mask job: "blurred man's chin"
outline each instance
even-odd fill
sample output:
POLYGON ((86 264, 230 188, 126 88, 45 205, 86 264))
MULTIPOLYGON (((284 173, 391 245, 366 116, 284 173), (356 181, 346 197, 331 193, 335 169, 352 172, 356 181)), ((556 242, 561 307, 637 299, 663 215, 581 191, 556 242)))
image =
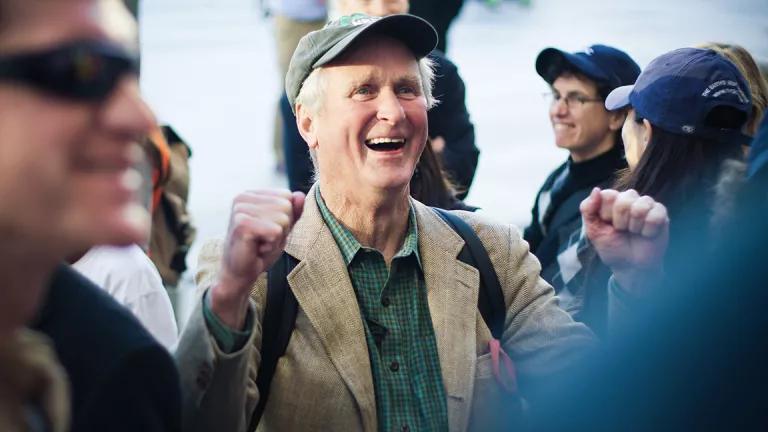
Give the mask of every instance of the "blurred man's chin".
POLYGON ((63 234, 62 241, 68 253, 74 253, 100 245, 123 246, 133 244, 143 244, 147 242, 150 232, 150 216, 146 209, 137 203, 131 203, 121 206, 113 206, 112 208, 95 210, 77 215, 72 214, 61 229, 63 234))
POLYGON ((99 230, 92 230, 93 242, 97 244, 120 245, 125 245, 137 243, 141 244, 148 240, 150 233, 150 216, 146 209, 137 203, 131 203, 112 211, 106 216, 102 225, 99 230))
POLYGON ((123 245, 146 242, 150 228, 150 217, 147 210, 137 201, 136 195, 142 179, 133 169, 112 172, 80 173, 73 182, 72 194, 60 228, 62 237, 79 248, 88 248, 98 245, 123 245))

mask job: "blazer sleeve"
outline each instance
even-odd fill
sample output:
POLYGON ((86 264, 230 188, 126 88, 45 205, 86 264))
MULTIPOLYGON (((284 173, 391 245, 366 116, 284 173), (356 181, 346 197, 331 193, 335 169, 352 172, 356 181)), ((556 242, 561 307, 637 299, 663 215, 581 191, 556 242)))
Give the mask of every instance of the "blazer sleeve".
POLYGON ((478 235, 484 243, 495 268, 504 293, 507 311, 501 344, 514 362, 521 385, 545 380, 570 368, 589 353, 596 345, 596 337, 584 324, 574 321, 569 314, 560 308, 553 288, 540 277, 541 268, 539 262, 529 251, 528 246, 515 227, 496 224, 479 224, 478 235))
MULTIPOLYGON (((223 431, 244 432, 259 398, 256 382, 256 376, 260 362, 261 330, 261 307, 267 278, 261 277, 254 287, 248 313, 254 316, 251 333, 247 343, 238 351, 226 353, 220 349, 206 323, 202 309, 203 305, 202 294, 198 298, 197 304, 182 333, 175 356, 181 378, 182 396, 182 424, 185 431, 223 431)), ((219 241, 206 244, 201 250, 196 277, 199 295, 203 293, 215 283, 222 254, 222 245, 219 241)))

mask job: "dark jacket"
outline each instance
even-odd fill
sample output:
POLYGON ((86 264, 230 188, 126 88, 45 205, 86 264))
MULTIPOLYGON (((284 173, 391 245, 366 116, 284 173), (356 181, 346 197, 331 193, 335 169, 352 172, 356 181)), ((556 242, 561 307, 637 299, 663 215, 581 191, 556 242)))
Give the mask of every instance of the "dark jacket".
POLYGON ((432 24, 438 34, 438 49, 446 53, 447 46, 447 37, 448 31, 453 21, 458 15, 463 5, 463 0, 411 0, 410 3, 409 13, 423 18, 432 24))
POLYGON ((428 112, 429 130, 429 137, 443 137, 446 143, 443 153, 443 167, 459 190, 457 196, 460 200, 465 198, 473 181, 480 152, 475 143, 475 134, 465 102, 465 85, 459 74, 456 66, 439 51, 433 51, 430 57, 436 64, 433 96, 439 100, 439 104, 428 112))
MULTIPOLYGON (((433 95, 440 100, 439 104, 428 112, 429 130, 429 137, 442 136, 446 143, 443 155, 443 166, 459 190, 457 197, 462 200, 466 195, 473 180, 480 152, 475 145, 474 127, 470 120, 465 101, 465 88, 456 66, 439 51, 433 51, 430 57, 436 64, 433 95)), ((296 121, 287 98, 284 93, 280 102, 283 131, 283 147, 285 154, 287 176, 290 190, 307 192, 312 184, 313 169, 307 146, 297 129, 296 121)))
POLYGON ((613 149, 593 159, 575 164, 570 158, 550 174, 537 194, 532 211, 532 222, 524 231, 524 239, 529 243, 531 251, 537 256, 542 266, 542 277, 552 284, 552 267, 557 265, 557 257, 561 245, 567 241, 573 232, 581 229, 581 218, 579 207, 582 200, 586 198, 594 187, 609 187, 613 182, 616 172, 627 167, 622 147, 616 145, 613 149))
POLYGON ((170 354, 150 335, 128 310, 117 303, 108 295, 69 267, 62 265, 53 276, 46 301, 33 328, 46 334, 52 341, 59 359, 66 371, 71 385, 72 424, 70 432, 93 431, 180 431, 180 387, 178 374, 170 354))
POLYGON ((588 248, 581 236, 581 216, 578 205, 586 198, 594 187, 610 187, 614 180, 616 172, 627 167, 622 146, 617 145, 607 152, 587 161, 575 163, 570 158, 556 169, 546 180, 538 193, 532 211, 532 223, 524 230, 524 239, 529 242, 531 252, 537 256, 542 266, 541 276, 554 287, 561 298, 562 305, 575 319, 586 323, 598 334, 603 334, 607 310, 606 284, 611 273, 595 253, 588 248), (567 288, 569 292, 562 292, 567 288))

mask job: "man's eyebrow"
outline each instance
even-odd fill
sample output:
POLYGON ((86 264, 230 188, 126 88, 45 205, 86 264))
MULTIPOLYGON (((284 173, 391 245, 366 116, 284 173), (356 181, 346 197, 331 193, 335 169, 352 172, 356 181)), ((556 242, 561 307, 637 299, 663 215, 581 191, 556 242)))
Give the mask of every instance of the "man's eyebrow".
POLYGON ((588 93, 576 90, 572 90, 574 91, 570 91, 565 95, 570 96, 583 96, 588 98, 591 97, 588 93))
POLYGON ((421 78, 417 75, 406 75, 398 78, 395 82, 397 86, 406 85, 413 87, 416 91, 421 91, 421 78))
POLYGON ((557 93, 562 95, 565 94, 566 98, 568 96, 577 96, 592 97, 586 92, 585 92, 578 90, 572 90, 565 93, 564 93, 559 90, 552 86, 550 86, 550 88, 553 93, 557 93))
POLYGON ((377 74, 372 71, 366 74, 366 75, 352 79, 349 84, 349 88, 355 88, 360 86, 366 84, 373 82, 377 80, 377 74))
POLYGON ((409 84, 420 85, 421 81, 420 77, 417 75, 406 75, 397 79, 396 82, 409 84))

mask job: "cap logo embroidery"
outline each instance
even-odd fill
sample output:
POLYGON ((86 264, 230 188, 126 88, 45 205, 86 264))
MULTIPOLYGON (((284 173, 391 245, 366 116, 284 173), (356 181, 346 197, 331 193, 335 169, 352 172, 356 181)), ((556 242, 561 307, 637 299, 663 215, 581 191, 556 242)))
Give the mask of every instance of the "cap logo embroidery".
POLYGON ((589 55, 590 56, 594 54, 594 51, 592 47, 589 47, 584 50, 585 54, 589 55))
POLYGON ((326 24, 325 28, 339 28, 357 26, 368 24, 376 21, 380 19, 380 17, 374 17, 370 16, 360 13, 356 13, 351 15, 342 16, 337 19, 326 24))
POLYGON ((710 97, 717 98, 724 94, 735 94, 741 103, 749 103, 749 100, 736 81, 730 80, 720 80, 709 85, 702 94, 703 97, 710 97))
POLYGON ((681 129, 682 129, 683 132, 687 134, 691 134, 695 132, 695 127, 691 125, 683 125, 681 129))

